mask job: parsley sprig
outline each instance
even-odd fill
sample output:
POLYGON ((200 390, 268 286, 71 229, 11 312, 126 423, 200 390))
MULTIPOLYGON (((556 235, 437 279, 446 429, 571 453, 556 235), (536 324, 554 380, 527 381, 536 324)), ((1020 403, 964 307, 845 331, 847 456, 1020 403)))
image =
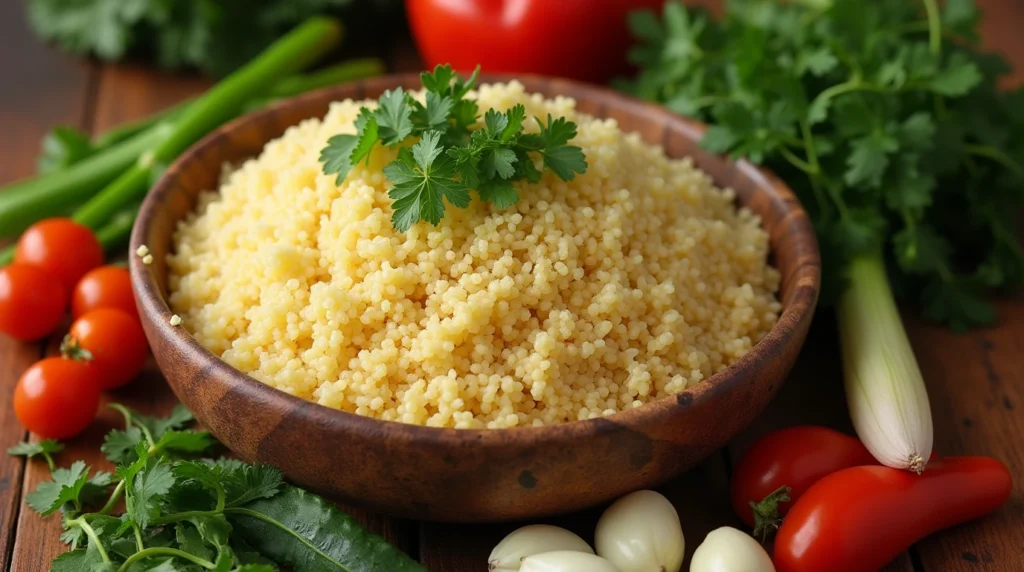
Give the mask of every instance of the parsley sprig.
POLYGON ((657 100, 681 114, 698 117, 711 124, 701 143, 705 148, 767 165, 795 190, 815 223, 824 260, 824 302, 832 301, 841 290, 848 260, 885 250, 892 284, 898 297, 918 299, 925 317, 960 329, 993 321, 994 311, 984 298, 991 289, 1012 289, 1024 284, 1024 250, 1017 238, 1015 217, 1024 201, 1024 92, 999 90, 999 78, 1010 69, 1001 56, 983 53, 977 44, 978 13, 973 0, 960 0, 908 2, 731 0, 724 18, 717 20, 677 2, 667 3, 660 18, 651 12, 636 12, 629 21, 640 42, 631 55, 642 71, 626 88, 641 97, 657 100))
POLYGON ((436 226, 444 216, 447 203, 459 208, 466 208, 471 200, 470 191, 476 191, 480 199, 502 209, 516 204, 520 198, 514 183, 518 181, 539 182, 542 174, 534 159, 565 182, 586 171, 587 163, 582 149, 568 144, 577 134, 577 125, 563 117, 534 118, 539 132, 526 134, 526 108, 519 104, 503 112, 491 108, 484 113, 482 125, 478 125, 479 107, 476 101, 467 97, 477 81, 479 66, 465 82, 447 65, 439 65, 431 72, 420 74, 426 92, 423 104, 399 87, 381 94, 376 109, 362 108, 355 122, 356 134, 335 135, 320 154, 325 174, 335 174, 340 185, 356 164, 367 159, 376 145, 399 148, 397 159, 385 166, 384 173, 392 186, 388 195, 394 200, 392 225, 402 233, 422 219, 436 226), (405 143, 418 138, 410 147, 405 143))
POLYGON ((218 444, 208 432, 186 428, 193 416, 180 405, 167 418, 148 417, 121 405, 112 404, 125 418, 125 428, 110 431, 101 450, 117 467, 115 472, 94 472, 80 459, 66 468, 54 466, 53 455, 64 448, 54 440, 20 444, 8 450, 12 455, 44 456, 51 468, 52 480, 43 482, 25 498, 28 505, 43 516, 61 513, 64 531, 60 538, 72 548, 51 562, 53 572, 129 572, 140 570, 167 572, 276 572, 280 564, 298 572, 377 569, 399 572, 423 572, 423 568, 403 553, 368 532, 325 500, 285 483, 276 468, 224 458, 214 460, 203 457, 218 444), (125 513, 117 517, 113 513, 123 500, 125 513))

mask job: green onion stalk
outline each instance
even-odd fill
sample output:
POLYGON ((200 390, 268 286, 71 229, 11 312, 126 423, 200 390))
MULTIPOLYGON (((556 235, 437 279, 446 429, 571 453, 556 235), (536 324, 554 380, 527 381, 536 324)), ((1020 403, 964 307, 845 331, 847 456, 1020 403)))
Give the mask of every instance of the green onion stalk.
POLYGON ((933 426, 926 387, 889 284, 882 254, 856 257, 848 266, 849 285, 839 299, 837 313, 848 407, 858 436, 875 458, 883 465, 923 473, 931 453, 933 442, 933 426))
MULTIPOLYGON (((340 40, 341 26, 334 20, 319 18, 310 21, 273 45, 254 61, 223 81, 206 94, 173 107, 144 120, 120 126, 94 140, 97 153, 60 171, 0 188, 0 235, 16 234, 33 221, 48 217, 65 215, 71 207, 83 206, 75 214, 76 219, 99 231, 109 218, 128 204, 139 201, 148 188, 154 166, 168 163, 199 138, 226 121, 280 99, 316 89, 382 73, 384 66, 380 60, 371 58, 353 60, 306 74, 292 73, 316 60, 340 40), (103 201, 93 200, 102 189, 103 201)), ((0 264, 8 264, 13 257, 13 248, 0 251, 0 264)))

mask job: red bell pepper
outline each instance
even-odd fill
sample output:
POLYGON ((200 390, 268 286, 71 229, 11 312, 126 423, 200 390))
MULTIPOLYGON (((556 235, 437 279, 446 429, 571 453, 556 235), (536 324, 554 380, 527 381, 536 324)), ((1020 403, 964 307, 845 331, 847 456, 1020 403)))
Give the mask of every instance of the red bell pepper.
POLYGON ((485 73, 529 73, 563 77, 601 83, 629 71, 626 55, 632 41, 627 24, 627 13, 639 9, 659 10, 665 0, 406 0, 408 18, 421 55, 430 68, 438 64, 450 63, 457 71, 469 72, 479 63, 485 73))

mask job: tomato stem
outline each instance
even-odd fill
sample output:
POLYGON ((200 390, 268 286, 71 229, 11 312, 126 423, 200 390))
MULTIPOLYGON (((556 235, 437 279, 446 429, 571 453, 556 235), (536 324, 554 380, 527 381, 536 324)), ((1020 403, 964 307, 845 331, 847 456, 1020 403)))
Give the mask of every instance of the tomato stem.
POLYGON ((753 512, 755 524, 753 536, 760 538, 763 544, 778 528, 783 520, 779 510, 779 504, 791 500, 790 494, 791 488, 787 486, 782 486, 771 493, 758 503, 751 501, 750 506, 753 512))

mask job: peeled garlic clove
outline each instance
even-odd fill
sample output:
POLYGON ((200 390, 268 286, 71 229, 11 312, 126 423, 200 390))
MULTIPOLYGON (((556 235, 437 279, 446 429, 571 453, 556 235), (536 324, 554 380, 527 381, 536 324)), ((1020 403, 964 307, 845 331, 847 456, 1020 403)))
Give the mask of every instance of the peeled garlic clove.
POLYGON ((607 560, 598 556, 581 552, 565 551, 556 551, 530 556, 523 560, 519 572, 622 572, 619 568, 607 560))
POLYGON ((690 567, 690 572, 776 572, 771 559, 763 547, 749 535, 731 527, 721 527, 708 534, 704 541, 694 552, 690 567))
POLYGON ((521 564, 524 558, 538 554, 559 551, 566 551, 593 554, 593 550, 582 538, 568 530, 559 527, 547 525, 529 525, 518 529, 508 535, 493 549, 488 561, 488 570, 494 572, 512 572, 521 570, 521 564))
POLYGON ((597 554, 615 564, 624 572, 679 572, 683 562, 685 542, 678 515, 671 503, 662 494, 644 489, 623 497, 610 506, 599 520, 595 535, 597 554))

